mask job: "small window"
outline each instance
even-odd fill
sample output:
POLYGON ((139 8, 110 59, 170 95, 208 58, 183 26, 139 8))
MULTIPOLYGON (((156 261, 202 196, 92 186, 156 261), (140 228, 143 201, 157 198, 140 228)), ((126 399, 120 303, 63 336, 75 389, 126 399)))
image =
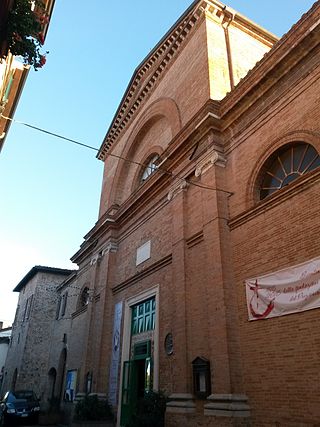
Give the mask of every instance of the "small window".
POLYGON ((33 295, 29 297, 27 301, 26 315, 26 319, 28 320, 30 316, 31 308, 32 307, 33 295))
POLYGON ((67 301, 68 296, 68 292, 67 292, 63 295, 62 300, 61 315, 62 316, 64 316, 66 311, 67 301))
POLYGON ((263 168, 263 173, 260 190, 260 200, 261 200, 290 184, 292 182, 301 176, 315 169, 320 166, 320 160, 318 152, 309 144, 301 142, 297 142, 283 147, 276 151, 266 162, 263 168))
POLYGON ((56 319, 59 319, 61 304, 62 300, 61 296, 59 296, 57 304, 56 313, 56 319))
POLYGON ((157 169, 157 160, 159 159, 159 155, 158 154, 154 154, 146 164, 148 164, 147 165, 143 171, 142 175, 141 176, 141 183, 144 183, 157 169))
POLYGON ((79 308, 87 306, 89 302, 89 289, 90 288, 86 287, 82 290, 80 297, 79 305, 81 307, 79 308))
POLYGON ((28 308, 29 303, 29 299, 27 299, 26 302, 24 311, 23 320, 24 322, 27 318, 28 308))

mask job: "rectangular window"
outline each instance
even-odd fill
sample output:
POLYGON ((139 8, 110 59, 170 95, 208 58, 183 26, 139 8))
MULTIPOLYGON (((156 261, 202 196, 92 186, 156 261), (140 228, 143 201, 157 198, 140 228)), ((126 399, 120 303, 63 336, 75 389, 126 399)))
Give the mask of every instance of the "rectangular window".
POLYGON ((57 304, 56 313, 56 317, 57 321, 59 319, 61 304, 61 296, 59 296, 57 304))
POLYGON ((65 315, 67 303, 68 294, 67 292, 63 295, 62 300, 62 305, 61 312, 61 316, 64 316, 65 315))
POLYGON ((33 297, 33 295, 29 297, 27 301, 26 317, 26 319, 29 319, 32 305, 33 297))
POLYGON ((155 297, 136 305, 132 307, 132 335, 142 333, 147 331, 154 330, 155 326, 155 297))
POLYGON ((28 310, 29 299, 27 299, 26 302, 24 311, 23 320, 24 321, 25 321, 27 317, 26 318, 28 310))

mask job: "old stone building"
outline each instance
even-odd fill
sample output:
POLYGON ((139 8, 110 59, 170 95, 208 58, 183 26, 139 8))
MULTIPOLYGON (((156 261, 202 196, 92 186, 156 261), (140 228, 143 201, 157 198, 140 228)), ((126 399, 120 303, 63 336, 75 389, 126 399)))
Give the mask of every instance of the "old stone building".
POLYGON ((56 316, 57 296, 57 287, 73 272, 70 270, 40 266, 35 266, 28 273, 13 290, 20 293, 14 323, 12 329, 12 334, 5 365, 2 392, 12 389, 32 389, 44 402, 45 393, 48 387, 48 361, 50 345, 54 331, 54 321, 56 316))
POLYGON ((105 165, 98 220, 72 259, 80 268, 55 289, 59 296, 47 367, 50 383, 45 385, 48 394, 72 400, 76 393, 94 392, 106 395, 116 411, 118 425, 125 426, 135 409, 138 398, 150 389, 164 390, 169 396, 166 413, 166 426, 286 426, 316 426, 319 422, 319 287, 320 255, 318 210, 320 182, 319 77, 319 0, 281 40, 216 0, 196 0, 136 69, 97 156, 105 165))

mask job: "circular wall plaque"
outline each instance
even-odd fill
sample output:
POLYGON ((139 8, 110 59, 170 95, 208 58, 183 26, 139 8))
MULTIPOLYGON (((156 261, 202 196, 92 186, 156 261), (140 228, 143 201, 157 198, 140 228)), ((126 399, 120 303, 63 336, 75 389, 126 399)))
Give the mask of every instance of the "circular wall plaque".
POLYGON ((173 353, 173 337, 171 333, 168 333, 165 338, 165 340, 164 344, 165 350, 167 355, 172 355, 173 353))

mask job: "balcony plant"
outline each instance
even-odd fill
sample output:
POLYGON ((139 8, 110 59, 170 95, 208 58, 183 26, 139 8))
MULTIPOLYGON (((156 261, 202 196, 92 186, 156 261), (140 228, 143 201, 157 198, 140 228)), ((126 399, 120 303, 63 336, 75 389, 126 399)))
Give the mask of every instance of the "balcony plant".
POLYGON ((13 4, 8 14, 6 38, 10 52, 14 55, 22 58, 24 63, 33 66, 35 70, 42 67, 46 61, 46 55, 40 51, 44 43, 44 27, 48 22, 48 16, 46 15, 43 3, 39 0, 14 0, 13 4))

